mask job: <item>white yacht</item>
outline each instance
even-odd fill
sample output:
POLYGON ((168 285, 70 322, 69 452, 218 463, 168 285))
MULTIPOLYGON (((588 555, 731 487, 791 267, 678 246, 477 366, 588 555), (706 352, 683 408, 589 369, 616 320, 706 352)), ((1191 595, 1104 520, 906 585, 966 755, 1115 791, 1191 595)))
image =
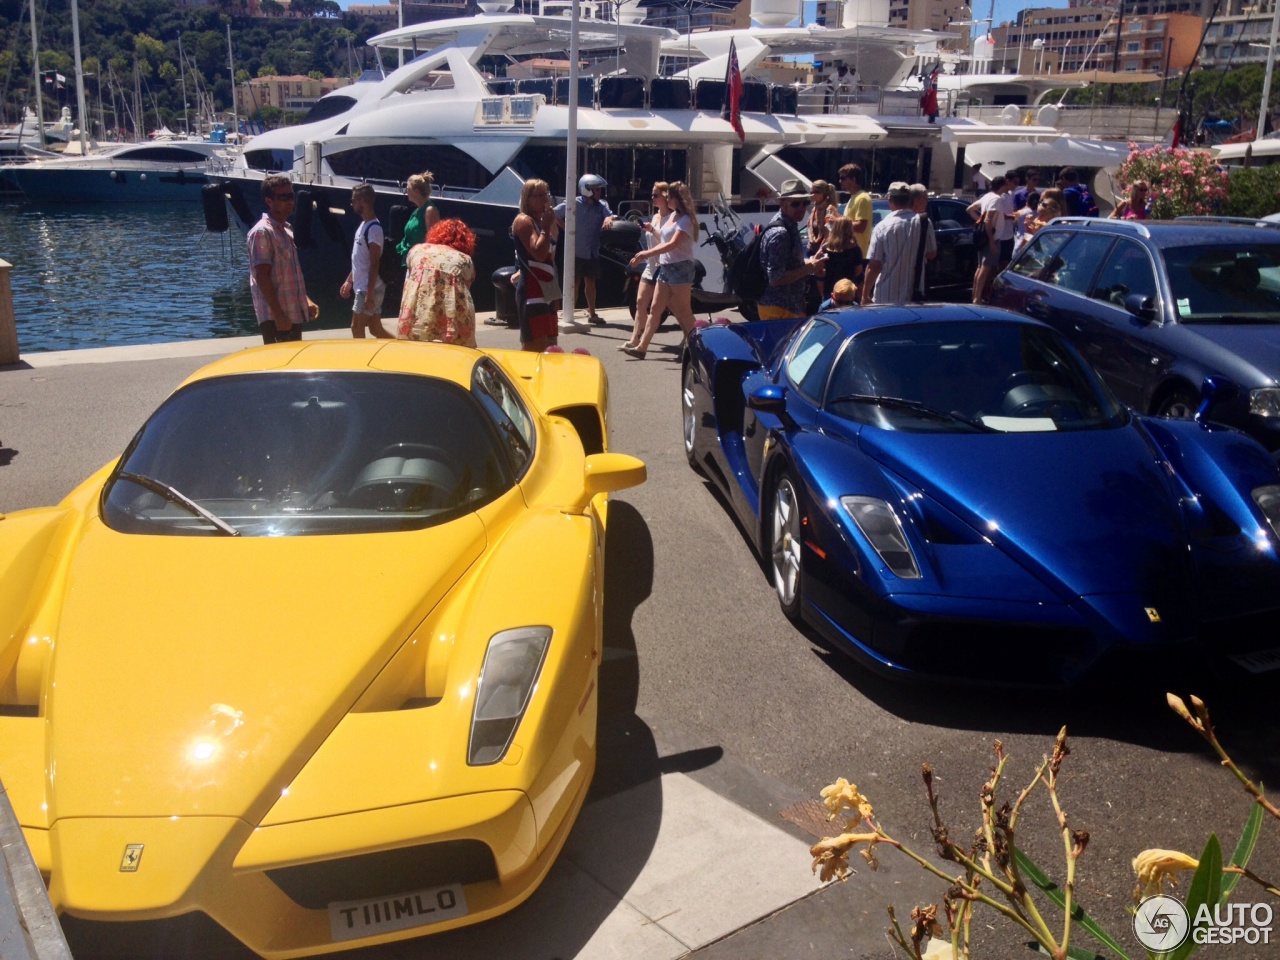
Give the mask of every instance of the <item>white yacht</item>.
MULTIPOLYGON (((615 21, 596 19, 594 3, 584 0, 577 30, 582 69, 576 119, 579 170, 604 176, 615 213, 647 213, 648 184, 656 180, 684 180, 700 202, 729 197, 741 209, 764 213, 784 178, 831 179, 844 162, 861 161, 876 185, 898 179, 923 181, 942 193, 963 185, 964 142, 952 147, 942 130, 971 127, 1019 141, 1058 139, 1054 130, 1021 127, 1010 133, 963 118, 944 117, 935 125, 920 115, 918 74, 940 40, 939 34, 887 26, 888 0, 846 0, 841 27, 783 27, 795 12, 792 2, 753 0, 754 27, 685 34, 639 22, 646 16, 636 0, 623 0, 615 21), (844 103, 815 87, 761 80, 780 60, 856 58, 864 85, 844 103), (741 137, 721 112, 731 42, 742 74, 741 137)), ((379 215, 394 237, 404 211, 403 184, 410 174, 430 169, 436 175, 436 202, 443 215, 463 218, 480 237, 479 276, 513 261, 508 231, 523 180, 545 178, 556 192, 563 188, 566 142, 570 127, 569 78, 531 76, 530 58, 563 60, 574 24, 567 15, 513 15, 500 0, 479 16, 420 23, 381 34, 368 41, 381 61, 403 58, 404 63, 322 97, 301 124, 268 132, 249 140, 231 172, 217 178, 246 227, 261 213, 260 180, 274 172, 288 174, 300 191, 294 228, 307 273, 318 278, 343 269, 356 219, 347 209, 352 186, 369 181, 379 193, 379 215)), ((487 306, 493 292, 483 280, 474 290, 478 305, 487 306)), ((542 8, 567 11, 568 4, 547 0, 542 8)), ((1064 163, 1047 154, 1043 166, 1064 163)))
POLYGON ((16 163, 0 164, 0 176, 33 202, 46 203, 77 202, 122 202, 199 200, 201 187, 206 183, 206 168, 211 160, 226 157, 227 145, 195 139, 167 139, 143 143, 117 144, 82 151, 79 141, 71 140, 63 154, 16 163))

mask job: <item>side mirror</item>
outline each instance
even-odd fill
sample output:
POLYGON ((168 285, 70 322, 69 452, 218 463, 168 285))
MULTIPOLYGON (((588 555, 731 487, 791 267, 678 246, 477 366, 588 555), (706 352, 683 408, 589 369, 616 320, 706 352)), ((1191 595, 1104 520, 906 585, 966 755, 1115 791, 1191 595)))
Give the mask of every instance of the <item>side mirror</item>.
POLYGON ((596 495, 626 489, 642 484, 647 479, 647 468, 643 461, 625 454, 603 453, 588 456, 585 461, 583 491, 582 496, 571 512, 582 513, 596 495))
POLYGON ((1202 423, 1206 421, 1214 404, 1229 401, 1237 397, 1239 393, 1239 386, 1226 378, 1214 376, 1209 376, 1204 379, 1201 388, 1201 402, 1193 418, 1197 421, 1202 423))
POLYGON ((756 411, 782 416, 786 410, 785 388, 775 384, 766 384, 755 389, 749 394, 747 402, 748 407, 756 411))
POLYGON ((1152 323, 1156 318, 1154 298, 1139 293, 1131 293, 1124 297, 1124 308, 1143 323, 1152 323))

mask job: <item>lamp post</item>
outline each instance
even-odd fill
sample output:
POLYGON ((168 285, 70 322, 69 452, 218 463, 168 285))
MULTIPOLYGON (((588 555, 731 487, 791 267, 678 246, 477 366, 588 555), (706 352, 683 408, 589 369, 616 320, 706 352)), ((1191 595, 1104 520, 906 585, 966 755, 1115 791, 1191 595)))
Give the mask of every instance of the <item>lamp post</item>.
POLYGON ((1043 53, 1045 46, 1045 41, 1041 38, 1037 37, 1032 43, 1033 59, 1033 74, 1039 74, 1041 65, 1043 58, 1043 53))

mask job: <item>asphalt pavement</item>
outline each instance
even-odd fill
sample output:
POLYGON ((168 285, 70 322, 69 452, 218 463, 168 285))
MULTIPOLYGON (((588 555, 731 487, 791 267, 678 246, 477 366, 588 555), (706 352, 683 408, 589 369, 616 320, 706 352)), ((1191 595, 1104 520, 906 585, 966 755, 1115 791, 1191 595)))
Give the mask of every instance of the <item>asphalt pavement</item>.
MULTIPOLYGON (((784 619, 763 568, 716 493, 685 464, 680 434, 678 330, 661 333, 642 362, 617 352, 631 330, 624 310, 609 310, 606 326, 560 338, 565 348, 584 347, 603 360, 610 378, 611 448, 646 460, 649 482, 613 497, 610 513, 599 771, 577 828, 542 890, 507 917, 473 928, 349 955, 361 958, 682 958, 763 960, 816 957, 889 958, 885 909, 891 903, 905 920, 914 904, 940 901, 945 886, 890 850, 881 849, 878 872, 860 862, 850 881, 823 886, 811 878, 806 848, 825 827, 814 808, 820 789, 840 775, 859 784, 889 832, 922 854, 931 853, 930 818, 920 779, 920 763, 930 761, 952 837, 969 838, 978 824, 978 796, 1001 740, 1011 792, 1023 787, 1064 723, 1072 737, 1061 793, 1069 822, 1092 837, 1076 878, 1077 899, 1137 957, 1142 956, 1130 926, 1133 855, 1150 846, 1198 853, 1210 830, 1231 850, 1250 807, 1248 799, 1190 729, 1164 706, 1165 688, 1203 695, 1215 713, 1221 737, 1246 772, 1269 783, 1280 782, 1275 686, 1238 689, 1195 667, 1153 659, 1150 668, 1067 692, 982 690, 968 683, 894 684, 875 678, 784 619)), ((251 347, 258 338, 27 355, 19 365, 0 368, 0 512, 54 503, 119 452, 155 405, 213 355, 251 347)), ((1043 867, 1062 879, 1062 840, 1043 792, 1024 814, 1018 840, 1043 867)), ((983 959, 1030 956, 1021 935, 993 912, 979 913, 973 932, 983 959)), ((1252 865, 1264 878, 1280 876, 1280 824, 1267 823, 1252 865)), ((1272 946, 1205 946, 1199 955, 1215 960, 1259 960, 1280 955, 1272 946)), ((76 956, 123 955, 99 933, 74 928, 76 956)), ((229 956, 205 944, 168 942, 147 956, 229 956)), ((480 326, 481 347, 517 347, 514 330, 480 326)), ((1240 887, 1235 900, 1264 899, 1240 887)))

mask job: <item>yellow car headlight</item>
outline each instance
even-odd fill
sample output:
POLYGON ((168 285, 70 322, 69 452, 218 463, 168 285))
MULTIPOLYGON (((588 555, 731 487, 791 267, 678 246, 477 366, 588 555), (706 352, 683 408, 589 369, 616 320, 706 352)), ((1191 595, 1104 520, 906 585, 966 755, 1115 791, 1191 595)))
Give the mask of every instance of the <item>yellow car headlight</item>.
POLYGON ((469 765, 487 765, 499 762, 505 755, 528 705, 546 655, 553 632, 550 627, 538 626, 511 629, 497 633, 490 639, 478 683, 470 735, 468 761, 469 765))

